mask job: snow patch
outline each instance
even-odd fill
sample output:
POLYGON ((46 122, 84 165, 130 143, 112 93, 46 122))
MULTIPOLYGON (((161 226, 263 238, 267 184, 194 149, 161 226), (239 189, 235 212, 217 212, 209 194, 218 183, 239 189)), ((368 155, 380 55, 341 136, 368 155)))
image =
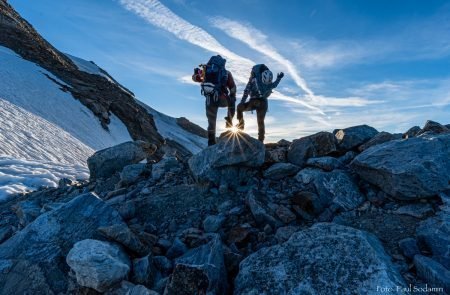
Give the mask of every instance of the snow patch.
POLYGON ((89 172, 86 167, 74 164, 58 164, 53 162, 35 161, 20 159, 5 155, 0 155, 0 202, 8 200, 9 196, 13 194, 22 193, 37 189, 41 187, 57 187, 59 178, 68 178, 74 180, 86 180, 89 176, 89 172))
POLYGON ((71 55, 66 53, 65 55, 70 58, 80 71, 83 71, 87 73, 101 76, 107 79, 110 83, 114 83, 116 82, 99 67, 94 63, 92 61, 88 61, 71 55))
POLYGON ((152 115, 155 122, 158 133, 162 135, 164 138, 172 140, 180 144, 186 148, 192 153, 195 154, 199 152, 204 149, 207 145, 207 140, 204 138, 197 135, 191 133, 187 131, 178 125, 176 118, 171 117, 163 114, 153 109, 147 105, 141 102, 138 102, 152 115))

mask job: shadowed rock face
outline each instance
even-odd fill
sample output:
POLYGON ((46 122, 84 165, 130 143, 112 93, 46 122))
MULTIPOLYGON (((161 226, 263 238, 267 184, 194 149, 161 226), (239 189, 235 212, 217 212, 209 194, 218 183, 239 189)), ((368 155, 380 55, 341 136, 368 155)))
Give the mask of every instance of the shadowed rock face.
POLYGON ((235 282, 234 294, 333 294, 377 294, 376 286, 396 287, 405 285, 402 278, 391 262, 377 238, 368 233, 348 227, 326 223, 319 223, 308 229, 294 234, 286 243, 271 247, 265 248, 247 257, 240 265, 240 270, 235 282))
POLYGON ((355 158, 351 164, 352 169, 358 173, 360 177, 368 182, 378 186, 385 192, 399 199, 408 200, 434 196, 440 191, 444 190, 449 188, 450 162, 450 134, 442 134, 444 135, 429 136, 413 138, 405 140, 396 140, 372 147, 366 150, 355 158))
POLYGON ((0 263, 9 267, 2 267, 0 274, 0 294, 43 294, 43 290, 49 294, 66 293, 68 279, 67 274, 69 269, 64 260, 69 251, 76 242, 83 239, 94 237, 98 227, 124 223, 118 213, 93 194, 88 193, 77 197, 59 208, 42 215, 13 237, 0 245, 0 263))
POLYGON ((71 88, 61 85, 62 89, 69 92, 96 115, 104 128, 108 128, 110 113, 114 114, 126 125, 129 132, 134 140, 145 140, 159 146, 165 141, 157 131, 153 118, 144 108, 137 103, 132 93, 117 83, 112 83, 102 76, 94 75, 78 70, 77 66, 68 58, 60 52, 39 35, 31 25, 27 22, 8 4, 4 1, 0 1, 0 45, 10 48, 25 59, 36 63, 53 74, 72 87, 71 88))

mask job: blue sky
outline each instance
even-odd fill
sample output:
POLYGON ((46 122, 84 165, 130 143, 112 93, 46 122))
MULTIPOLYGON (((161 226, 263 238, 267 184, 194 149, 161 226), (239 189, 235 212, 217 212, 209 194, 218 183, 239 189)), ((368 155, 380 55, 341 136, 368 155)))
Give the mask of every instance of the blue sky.
MULTIPOLYGON (((276 92, 271 97, 266 122, 267 139, 272 142, 282 138, 292 139, 323 130, 330 130, 361 124, 368 124, 385 131, 402 132, 414 125, 423 125, 427 118, 448 124, 450 107, 450 1, 352 0, 265 1, 257 0, 230 1, 148 0, 45 0, 35 1, 9 0, 11 4, 50 42, 60 50, 85 59, 94 61, 136 94, 138 98, 159 111, 175 117, 184 116, 206 128, 204 99, 200 94, 199 86, 190 82, 191 69, 207 60, 213 54, 219 53, 226 57, 228 69, 233 73, 238 83, 238 101, 253 64, 264 63, 275 72, 283 71, 286 75, 276 92)), ((257 132, 255 114, 245 113, 247 131, 253 135, 257 132)), ((225 109, 220 110, 218 126, 224 125, 225 109)))

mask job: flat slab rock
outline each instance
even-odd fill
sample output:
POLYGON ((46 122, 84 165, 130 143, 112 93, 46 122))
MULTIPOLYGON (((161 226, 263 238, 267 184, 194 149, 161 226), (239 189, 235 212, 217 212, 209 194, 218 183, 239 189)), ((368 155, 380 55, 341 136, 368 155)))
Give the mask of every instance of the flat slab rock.
POLYGON ((295 233, 288 241, 282 244, 262 249, 251 255, 241 262, 239 272, 235 282, 235 295, 266 294, 360 294, 380 294, 375 286, 382 286, 394 289, 398 286, 405 286, 403 279, 391 262, 378 239, 371 234, 353 228, 327 223, 319 223, 306 230, 295 233))

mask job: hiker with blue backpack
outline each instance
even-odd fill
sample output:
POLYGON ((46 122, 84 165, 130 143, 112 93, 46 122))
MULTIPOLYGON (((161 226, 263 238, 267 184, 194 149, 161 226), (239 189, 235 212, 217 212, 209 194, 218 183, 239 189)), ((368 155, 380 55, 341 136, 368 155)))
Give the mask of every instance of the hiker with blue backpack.
POLYGON ((264 122, 268 107, 268 98, 271 94, 273 89, 277 87, 284 75, 283 71, 277 75, 277 79, 273 83, 273 74, 265 64, 259 64, 252 67, 251 75, 244 91, 244 94, 241 101, 237 107, 237 115, 238 123, 237 128, 243 131, 244 125, 243 112, 256 110, 258 127, 258 138, 262 143, 265 138, 265 126, 264 122), (246 103, 246 99, 250 96, 250 100, 246 103))
POLYGON ((206 114, 208 121, 208 146, 212 145, 216 143, 216 122, 218 110, 219 107, 228 107, 228 113, 226 119, 226 128, 232 128, 232 120, 235 114, 236 90, 236 86, 232 74, 225 69, 226 60, 219 55, 211 57, 207 64, 203 64, 199 66, 201 68, 195 68, 192 78, 194 82, 201 83, 201 93, 205 96, 206 100, 205 106, 206 108, 206 114))

